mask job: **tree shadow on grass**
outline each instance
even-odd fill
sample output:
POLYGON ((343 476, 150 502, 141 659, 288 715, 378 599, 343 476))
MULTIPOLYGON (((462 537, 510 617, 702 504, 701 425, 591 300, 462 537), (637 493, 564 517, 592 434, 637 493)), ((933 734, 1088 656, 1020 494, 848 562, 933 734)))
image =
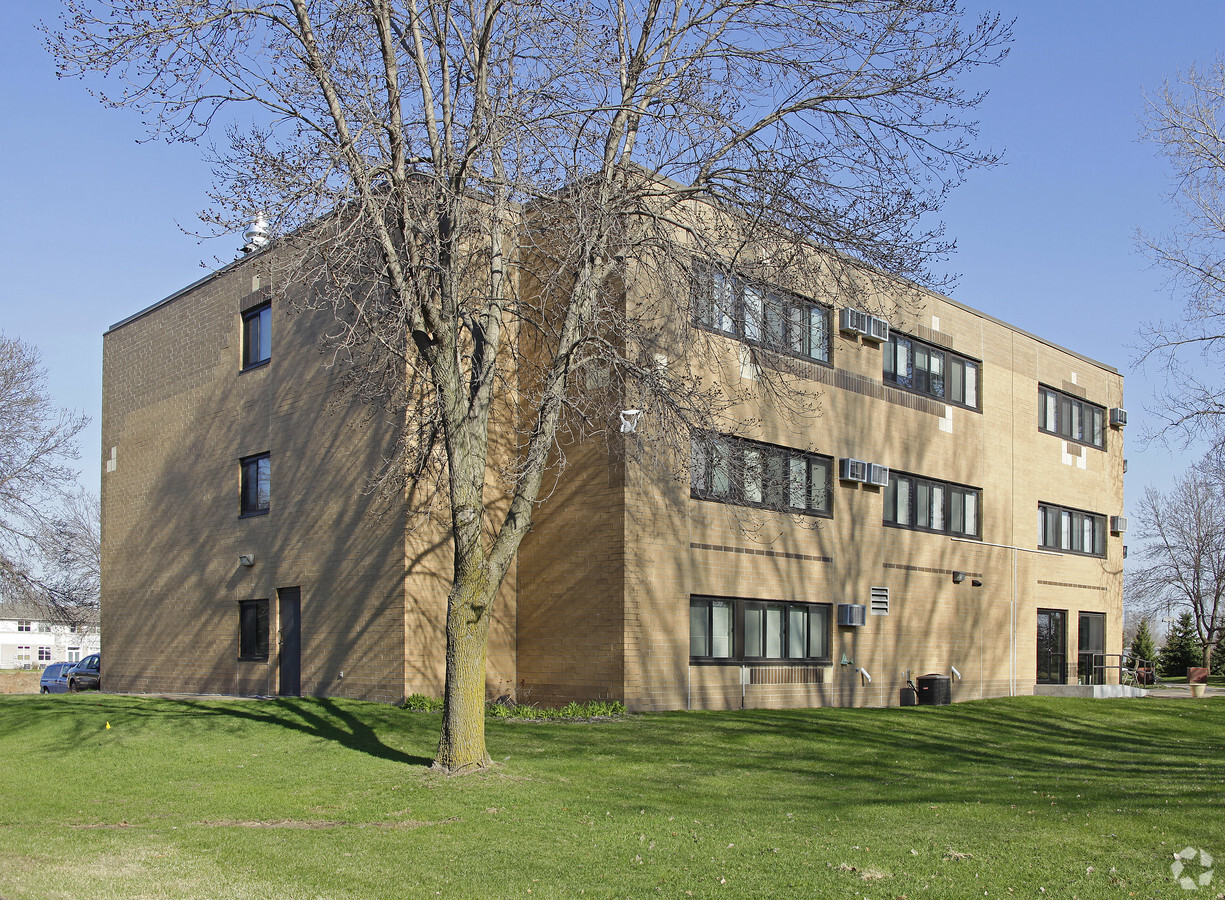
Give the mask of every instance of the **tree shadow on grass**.
POLYGON ((130 727, 138 722, 200 722, 213 728, 227 721, 236 725, 243 722, 275 727, 331 742, 347 749, 390 762, 414 766, 429 767, 433 758, 407 753, 385 743, 379 735, 378 725, 393 729, 394 708, 375 704, 363 705, 362 710, 350 710, 347 705, 327 698, 288 698, 210 701, 205 699, 158 698, 146 697, 136 698, 102 694, 43 702, 43 698, 30 698, 24 703, 5 704, 3 719, 6 732, 34 729, 49 716, 62 712, 70 741, 78 740, 101 727, 103 720, 130 727))
POLYGON ((275 726, 332 742, 351 750, 395 763, 427 767, 433 763, 432 758, 408 754, 384 743, 369 722, 327 698, 297 699, 279 698, 241 704, 231 703, 215 706, 193 700, 171 701, 196 715, 240 720, 275 726))

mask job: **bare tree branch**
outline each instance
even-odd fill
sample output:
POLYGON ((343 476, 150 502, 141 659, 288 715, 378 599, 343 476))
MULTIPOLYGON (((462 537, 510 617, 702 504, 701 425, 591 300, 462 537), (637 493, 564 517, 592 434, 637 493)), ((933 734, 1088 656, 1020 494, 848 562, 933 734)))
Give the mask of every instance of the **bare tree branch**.
POLYGON ((728 341, 695 327, 695 277, 713 260, 759 283, 820 302, 871 306, 884 278, 930 281, 951 246, 930 216, 969 170, 998 161, 974 145, 976 96, 963 93, 960 76, 1003 59, 1011 27, 992 16, 964 28, 954 0, 724 0, 570 3, 517 0, 132 0, 106 5, 68 0, 61 26, 46 32, 63 74, 105 78, 104 101, 142 112, 153 135, 195 141, 240 107, 255 124, 212 151, 217 181, 205 224, 231 231, 265 209, 281 238, 271 258, 287 300, 335 312, 323 345, 345 376, 347 396, 398 413, 406 425, 396 452, 379 470, 383 488, 444 485, 455 559, 448 609, 446 709, 437 763, 449 772, 483 766, 484 655, 492 602, 540 499, 546 475, 564 463, 571 440, 607 440, 614 451, 635 452, 616 432, 620 409, 645 408, 654 457, 683 479, 694 429, 734 434, 748 425, 736 412, 745 397, 767 398, 805 422, 818 411, 819 392, 776 362, 790 352, 760 336, 747 366, 727 366, 728 341))

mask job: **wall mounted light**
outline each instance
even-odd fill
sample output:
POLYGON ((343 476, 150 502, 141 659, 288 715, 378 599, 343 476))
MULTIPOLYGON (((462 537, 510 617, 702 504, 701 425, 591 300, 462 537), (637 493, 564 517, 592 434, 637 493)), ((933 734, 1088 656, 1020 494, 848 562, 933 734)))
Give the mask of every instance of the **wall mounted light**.
POLYGON ((238 557, 239 564, 244 567, 253 567, 255 560, 254 554, 243 554, 238 557))
POLYGON ((952 580, 954 584, 961 584, 965 581, 966 573, 961 571, 954 571, 952 574, 952 580))

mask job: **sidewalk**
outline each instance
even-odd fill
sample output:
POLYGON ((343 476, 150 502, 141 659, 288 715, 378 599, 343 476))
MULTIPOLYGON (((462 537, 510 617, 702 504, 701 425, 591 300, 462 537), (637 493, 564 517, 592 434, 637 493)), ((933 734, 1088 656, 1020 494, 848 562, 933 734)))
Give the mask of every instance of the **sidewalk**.
MULTIPOLYGON (((1148 696, 1165 699, 1178 698, 1191 699, 1190 689, 1188 685, 1179 684, 1143 688, 1148 692, 1148 696)), ((1207 685, 1204 698, 1225 697, 1225 687, 1217 685, 1207 685)))

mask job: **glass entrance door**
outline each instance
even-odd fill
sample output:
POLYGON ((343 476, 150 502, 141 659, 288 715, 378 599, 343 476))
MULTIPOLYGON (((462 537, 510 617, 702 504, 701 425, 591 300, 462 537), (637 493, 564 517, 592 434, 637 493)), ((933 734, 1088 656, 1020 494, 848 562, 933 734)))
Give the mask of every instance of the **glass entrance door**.
POLYGON ((1067 679, 1066 650, 1066 610, 1038 609, 1037 614, 1037 672, 1036 681, 1040 684, 1065 684, 1067 679))
POLYGON ((1105 684, 1104 658, 1105 644, 1105 614, 1083 612, 1079 614, 1078 631, 1078 681, 1082 684, 1105 684))

